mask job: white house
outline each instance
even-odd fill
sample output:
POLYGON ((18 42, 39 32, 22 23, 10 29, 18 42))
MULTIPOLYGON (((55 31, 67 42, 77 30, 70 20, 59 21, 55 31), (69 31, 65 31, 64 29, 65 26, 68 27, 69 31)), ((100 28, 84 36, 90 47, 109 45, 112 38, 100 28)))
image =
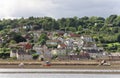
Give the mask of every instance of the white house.
POLYGON ((11 50, 10 55, 10 57, 16 57, 16 50, 11 50))
POLYGON ((18 60, 32 60, 32 55, 31 54, 26 52, 22 50, 18 50, 18 53, 17 51, 16 56, 18 60))
POLYGON ((87 42, 93 42, 94 41, 92 37, 88 36, 81 36, 81 39, 87 42))
POLYGON ((17 50, 12 50, 10 53, 10 57, 16 57, 18 61, 19 60, 32 60, 32 55, 29 53, 28 53, 21 49, 17 50))

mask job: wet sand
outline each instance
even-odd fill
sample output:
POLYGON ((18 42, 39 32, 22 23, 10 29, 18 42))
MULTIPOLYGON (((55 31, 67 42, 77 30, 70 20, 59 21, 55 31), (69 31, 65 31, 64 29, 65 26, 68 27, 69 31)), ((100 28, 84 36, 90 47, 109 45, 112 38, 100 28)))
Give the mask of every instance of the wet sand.
MULTIPOLYGON (((120 74, 120 63, 119 61, 117 62, 113 61, 109 63, 112 65, 108 66, 99 65, 100 62, 96 61, 53 61, 51 62, 51 66, 46 66, 45 67, 44 62, 38 61, 1 61, 0 64, 0 68, 1 70, 4 69, 34 69, 32 70, 37 69, 56 69, 54 70, 59 69, 57 70, 61 69, 65 69, 68 70, 66 69, 70 70, 69 69, 73 70, 71 69, 76 70, 83 70, 83 71, 77 72, 70 72, 72 71, 68 72, 63 72, 65 71, 59 72, 52 72, 52 71, 48 73, 75 73, 78 74, 76 73, 90 74, 88 73, 92 74, 96 73, 97 74, 120 74), (21 67, 20 68, 19 64, 22 63, 25 65, 21 67), (100 70, 109 70, 107 71, 98 71, 100 70), (92 72, 90 70, 95 70, 97 71, 92 71, 92 72), (88 71, 84 71, 85 70, 89 70, 88 71), (118 70, 119 72, 115 72, 118 70), (110 73, 109 71, 110 69, 110 73)), ((39 72, 32 72, 35 73, 39 73, 39 72)), ((44 73, 45 72, 41 72, 40 73, 44 73)), ((0 74, 1 73, 3 72, 0 72, 0 74)), ((15 71, 14 73, 16 73, 15 71)))
POLYGON ((108 66, 99 65, 99 62, 95 61, 55 61, 51 62, 51 66, 46 66, 45 67, 44 62, 36 61, 1 61, 0 64, 0 68, 20 68, 29 69, 27 68, 32 69, 43 69, 41 68, 46 69, 109 69, 116 70, 120 70, 120 62, 114 62, 114 61, 109 63, 112 65, 108 66), (20 67, 19 66, 20 63, 24 63, 24 66, 20 67))

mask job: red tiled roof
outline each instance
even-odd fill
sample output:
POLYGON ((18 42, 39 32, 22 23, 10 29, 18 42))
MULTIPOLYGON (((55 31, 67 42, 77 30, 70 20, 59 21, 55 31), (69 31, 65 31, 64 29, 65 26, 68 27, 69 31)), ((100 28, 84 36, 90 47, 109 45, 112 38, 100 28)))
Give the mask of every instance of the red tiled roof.
POLYGON ((64 48, 65 47, 67 47, 64 43, 59 45, 64 48))
POLYGON ((26 49, 31 49, 32 47, 32 45, 30 43, 26 42, 21 42, 17 45, 20 46, 22 46, 26 49))

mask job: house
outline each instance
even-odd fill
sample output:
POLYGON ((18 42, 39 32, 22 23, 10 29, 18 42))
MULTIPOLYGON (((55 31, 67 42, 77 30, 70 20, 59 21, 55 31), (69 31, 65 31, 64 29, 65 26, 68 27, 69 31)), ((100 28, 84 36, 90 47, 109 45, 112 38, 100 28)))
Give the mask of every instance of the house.
POLYGON ((66 49, 55 49, 51 51, 51 53, 53 56, 57 56, 57 59, 60 60, 76 60, 85 59, 89 59, 90 57, 88 53, 86 52, 82 52, 78 55, 76 54, 72 54, 69 50, 69 52, 68 54, 66 49))
POLYGON ((42 50, 43 52, 44 59, 49 60, 52 58, 52 57, 50 49, 47 49, 49 48, 45 45, 41 47, 44 49, 42 50))
POLYGON ((32 55, 30 53, 26 52, 23 50, 18 50, 18 52, 16 52, 17 61, 18 60, 32 60, 32 55))
POLYGON ((86 52, 81 52, 78 56, 77 54, 73 55, 69 55, 69 59, 72 60, 76 60, 85 59, 89 59, 90 57, 90 55, 86 52))
POLYGON ((51 48, 56 47, 57 47, 57 45, 62 41, 56 40, 47 40, 46 43, 47 46, 51 48))
POLYGON ((66 49, 53 49, 55 50, 51 50, 52 57, 53 56, 57 56, 57 59, 60 60, 64 60, 68 59, 68 56, 66 55, 67 53, 66 54, 66 49))
POLYGON ((104 54, 103 48, 101 47, 84 47, 83 46, 82 51, 85 52, 89 53, 90 57, 95 58, 102 58, 104 54))
POLYGON ((59 40, 62 44, 64 41, 64 39, 62 37, 58 37, 57 40, 59 40))
POLYGON ((81 49, 82 48, 84 44, 83 40, 79 39, 80 40, 73 41, 73 49, 75 45, 76 47, 77 45, 77 48, 81 49))
POLYGON ((18 61, 19 60, 32 60, 32 54, 30 54, 30 53, 23 50, 24 49, 19 49, 17 50, 11 50, 10 55, 10 57, 16 57, 18 61))
POLYGON ((50 51, 48 50, 46 51, 45 51, 43 55, 45 60, 51 60, 52 56, 50 51))
POLYGON ((95 41, 91 38, 93 37, 87 36, 81 36, 81 39, 83 42, 82 41, 83 47, 89 47, 96 48, 96 46, 95 41))
POLYGON ((56 31, 58 35, 59 36, 63 36, 65 32, 63 31, 57 30, 59 31, 56 31))
POLYGON ((16 57, 16 50, 11 50, 10 55, 10 57, 16 57))
POLYGON ((115 61, 116 59, 116 61, 119 60, 120 60, 120 53, 118 52, 114 53, 110 53, 109 58, 109 60, 113 61, 114 60, 115 61))
POLYGON ((18 46, 23 47, 25 49, 31 49, 32 47, 32 45, 30 43, 26 42, 22 42, 18 43, 18 46))
POLYGON ((55 50, 51 50, 51 54, 54 55, 62 56, 60 55, 66 55, 66 50, 64 49, 53 49, 55 50))
POLYGON ((94 42, 93 38, 89 36, 85 35, 87 36, 82 36, 80 37, 83 41, 88 42, 94 42))
POLYGON ((59 44, 58 44, 57 48, 66 49, 67 46, 63 43, 59 44))
POLYGON ((66 39, 64 42, 64 44, 68 47, 66 48, 73 49, 73 39, 66 39))
POLYGON ((52 56, 50 50, 51 49, 47 49, 49 48, 45 45, 41 46, 40 45, 36 45, 32 48, 37 52, 38 55, 39 53, 39 60, 42 60, 40 59, 44 60, 48 60, 49 59, 50 60, 52 56))
POLYGON ((39 45, 34 45, 33 48, 33 50, 35 50, 37 54, 41 55, 43 52, 43 48, 39 45))

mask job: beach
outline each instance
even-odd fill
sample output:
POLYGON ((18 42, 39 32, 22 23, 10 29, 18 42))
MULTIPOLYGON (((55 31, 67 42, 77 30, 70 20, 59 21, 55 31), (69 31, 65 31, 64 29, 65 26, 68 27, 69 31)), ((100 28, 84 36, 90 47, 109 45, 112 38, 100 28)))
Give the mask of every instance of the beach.
POLYGON ((84 60, 80 61, 51 61, 51 65, 49 66, 44 65, 45 62, 37 61, 32 60, 34 61, 10 61, 6 60, 4 61, 0 61, 0 68, 25 68, 32 69, 32 68, 35 69, 40 69, 45 68, 54 69, 58 68, 56 69, 71 69, 69 68, 74 69, 111 69, 120 70, 120 62, 118 61, 110 61, 110 65, 99 65, 100 62, 92 60, 88 60, 84 61, 86 60, 82 61, 84 60), (19 65, 19 64, 22 63, 25 65, 21 67, 19 65))

